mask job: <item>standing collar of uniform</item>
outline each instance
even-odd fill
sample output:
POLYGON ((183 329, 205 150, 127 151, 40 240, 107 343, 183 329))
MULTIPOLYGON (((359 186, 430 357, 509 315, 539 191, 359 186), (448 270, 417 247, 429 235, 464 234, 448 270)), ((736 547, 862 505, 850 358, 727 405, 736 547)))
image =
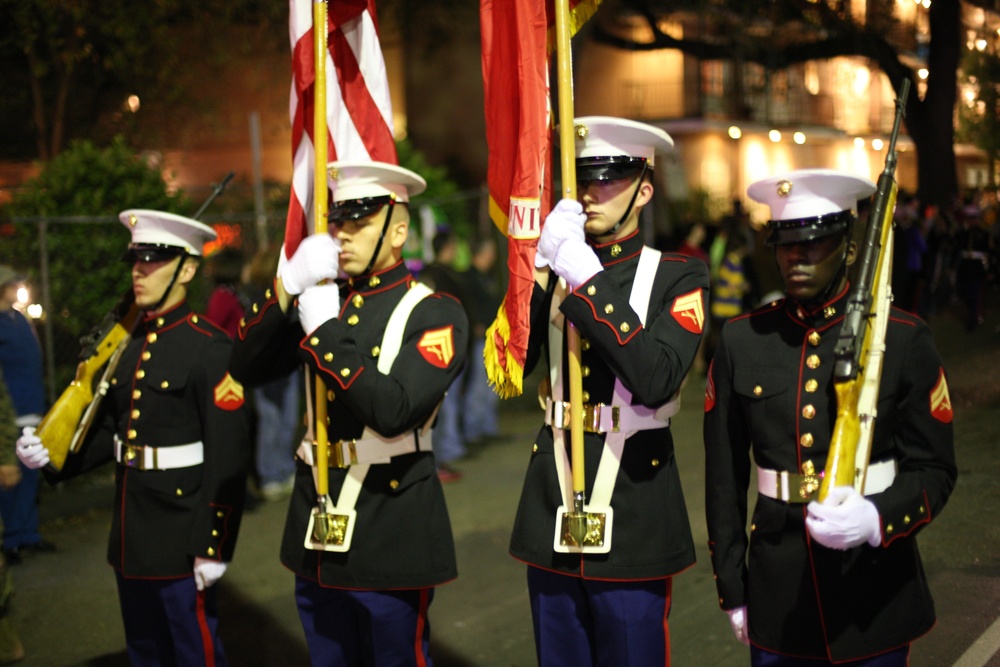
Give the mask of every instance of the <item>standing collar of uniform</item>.
POLYGON ((642 251, 643 243, 640 237, 638 228, 634 232, 623 238, 600 244, 594 244, 593 247, 599 258, 603 266, 614 264, 638 255, 642 251))
POLYGON ((414 278, 402 260, 382 271, 370 273, 348 279, 348 286, 351 291, 363 294, 368 294, 386 291, 400 285, 406 284, 414 278))
POLYGON ((187 318, 192 311, 186 301, 183 301, 166 312, 152 313, 144 312, 142 323, 147 331, 155 331, 167 328, 187 318))
POLYGON ((785 308, 789 315, 795 320, 812 327, 820 327, 824 323, 843 317, 846 307, 850 283, 846 282, 844 288, 833 298, 821 305, 808 307, 790 298, 785 298, 785 308))

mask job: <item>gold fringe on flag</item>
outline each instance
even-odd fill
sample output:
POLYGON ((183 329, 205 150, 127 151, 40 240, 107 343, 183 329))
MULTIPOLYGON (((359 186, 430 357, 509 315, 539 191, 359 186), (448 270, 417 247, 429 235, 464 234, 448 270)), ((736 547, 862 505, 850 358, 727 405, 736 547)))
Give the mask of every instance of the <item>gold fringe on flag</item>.
POLYGON ((487 330, 483 356, 488 379, 493 390, 503 399, 511 398, 522 395, 523 390, 523 376, 524 370, 515 360, 508 347, 511 331, 506 312, 506 298, 498 310, 497 317, 487 330))

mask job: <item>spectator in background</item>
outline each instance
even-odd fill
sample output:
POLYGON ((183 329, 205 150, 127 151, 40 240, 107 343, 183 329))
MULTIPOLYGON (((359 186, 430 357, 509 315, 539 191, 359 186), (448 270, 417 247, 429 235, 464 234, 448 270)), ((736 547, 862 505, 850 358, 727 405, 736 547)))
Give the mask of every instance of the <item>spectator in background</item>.
MULTIPOLYGON (((38 426, 46 410, 46 403, 41 349, 35 332, 30 322, 15 306, 18 301, 17 292, 26 279, 8 266, 0 264, 0 365, 16 414, 15 423, 18 428, 38 426)), ((25 553, 45 553, 55 551, 55 546, 40 536, 37 500, 39 472, 21 465, 20 483, 0 489, 0 516, 3 522, 3 553, 8 565, 18 565, 25 553)))
MULTIPOLYGON (((453 467, 453 463, 466 456, 466 445, 461 431, 462 385, 463 375, 459 375, 448 389, 438 412, 433 432, 433 448, 439 479, 443 482, 456 481, 461 478, 461 473, 453 467)), ((437 232, 432 241, 434 260, 423 269, 418 279, 435 291, 449 294, 454 297, 469 311, 469 300, 462 285, 461 277, 453 267, 457 254, 457 241, 450 229, 442 229, 437 232)))
POLYGON ((745 234, 733 230, 727 236, 726 248, 717 274, 712 282, 709 302, 711 320, 706 351, 706 360, 711 361, 723 324, 730 319, 748 311, 747 299, 751 289, 746 270, 746 258, 748 250, 748 243, 745 234))
MULTIPOLYGON (((302 368, 297 367, 284 377, 254 388, 252 393, 255 418, 255 468, 261 497, 268 501, 280 501, 288 498, 294 485, 295 475, 294 453, 305 429, 300 410, 300 394, 303 390, 302 368)), ((252 303, 265 303, 270 297, 281 247, 263 249, 257 252, 245 268, 243 281, 247 295, 252 303)))
MULTIPOLYGON (((16 414, 6 385, 0 376, 0 488, 6 490, 16 487, 20 481, 22 473, 15 452, 14 444, 20 432, 16 424, 16 414)), ((10 570, 4 559, 0 555, 0 665, 18 661, 24 657, 24 648, 11 622, 10 615, 10 605, 13 592, 13 582, 10 570)))
POLYGON ((494 237, 483 235, 473 242, 471 268, 464 274, 468 297, 465 304, 470 322, 470 336, 469 361, 456 384, 464 383, 462 387, 462 424, 464 440, 469 444, 498 435, 498 407, 499 397, 490 387, 484 363, 485 332, 495 318, 501 302, 501 293, 493 272, 497 257, 496 243, 494 237))
POLYGON ((679 254, 699 259, 707 265, 709 264, 709 258, 708 254, 703 247, 706 237, 706 232, 704 224, 700 222, 696 222, 689 227, 688 231, 683 240, 675 251, 679 254))
POLYGON ((964 226, 955 237, 956 291, 966 308, 965 317, 966 327, 970 332, 983 323, 982 298, 988 272, 990 256, 992 251, 991 239, 981 223, 981 211, 978 206, 971 204, 964 207, 961 212, 964 219, 964 226))
POLYGON ((892 283, 893 287, 894 305, 909 312, 916 312, 923 287, 924 262, 928 247, 916 208, 916 199, 909 195, 902 195, 894 215, 895 227, 892 283))
POLYGON ((240 322, 245 313, 247 300, 240 290, 240 282, 244 261, 243 254, 238 250, 231 248, 224 248, 208 258, 207 273, 214 284, 204 315, 234 338, 237 334, 240 322))

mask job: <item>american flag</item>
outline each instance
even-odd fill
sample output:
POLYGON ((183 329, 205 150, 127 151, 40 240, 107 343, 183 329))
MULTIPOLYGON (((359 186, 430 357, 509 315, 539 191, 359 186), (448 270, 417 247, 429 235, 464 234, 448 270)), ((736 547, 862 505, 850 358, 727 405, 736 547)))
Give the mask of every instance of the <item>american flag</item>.
MULTIPOLYGON (((328 3, 327 105, 328 153, 329 160, 398 162, 392 131, 392 112, 387 75, 379 41, 374 0, 339 0, 328 3)), ((290 114, 292 130, 293 178, 285 234, 285 253, 290 258, 301 240, 314 229, 312 200, 315 163, 313 121, 315 71, 313 55, 313 0, 289 0, 289 26, 293 75, 290 97, 290 114)))

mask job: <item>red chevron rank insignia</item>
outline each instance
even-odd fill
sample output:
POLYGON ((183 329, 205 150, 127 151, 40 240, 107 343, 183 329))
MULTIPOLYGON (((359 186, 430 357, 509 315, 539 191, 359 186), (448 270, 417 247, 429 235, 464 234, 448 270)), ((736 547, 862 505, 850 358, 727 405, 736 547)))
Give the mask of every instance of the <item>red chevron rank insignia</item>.
POLYGON ((947 424, 951 423, 953 419, 952 405, 943 368, 939 369, 939 377, 937 382, 930 394, 930 405, 931 415, 940 422, 947 424))
POLYGON ((694 334, 699 334, 703 332, 704 314, 701 288, 675 298, 671 309, 671 313, 675 320, 687 331, 694 334))
POLYGON ((450 325, 446 327, 426 331, 418 343, 418 349, 420 353, 427 362, 439 368, 446 369, 454 356, 453 333, 453 327, 450 325))
POLYGON ((223 379, 216 385, 213 391, 215 406, 223 410, 230 411, 236 410, 244 405, 244 390, 242 385, 233 379, 228 372, 223 379))

